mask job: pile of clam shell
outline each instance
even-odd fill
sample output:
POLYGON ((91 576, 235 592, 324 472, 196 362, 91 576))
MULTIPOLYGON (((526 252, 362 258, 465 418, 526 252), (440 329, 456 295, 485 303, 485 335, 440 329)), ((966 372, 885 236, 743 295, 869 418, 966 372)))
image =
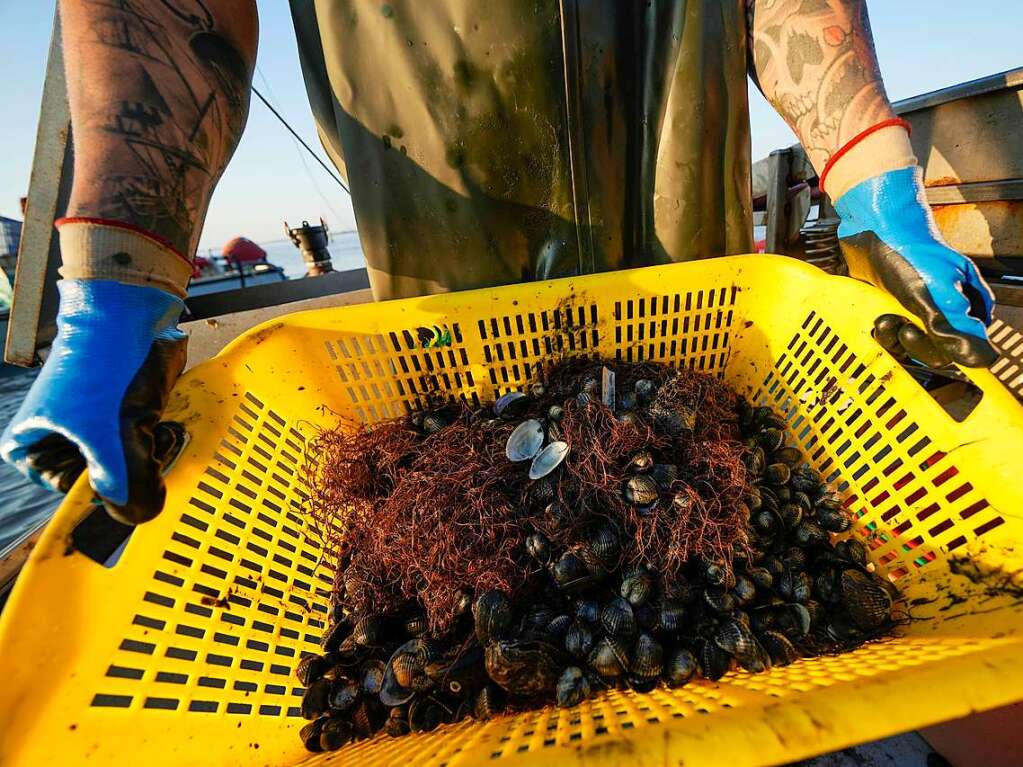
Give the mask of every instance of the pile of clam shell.
MULTIPOLYGON (((523 544, 539 575, 536 589, 515 602, 499 590, 461 596, 459 619, 443 636, 429 636, 424 614, 414 604, 401 614, 365 616, 353 624, 343 605, 335 605, 320 654, 303 657, 296 671, 305 691, 301 714, 312 721, 302 729, 302 740, 310 751, 332 750, 380 731, 392 736, 424 731, 468 717, 483 720, 503 711, 544 705, 573 706, 606 689, 631 689, 644 694, 660 684, 676 688, 695 679, 717 680, 734 669, 757 673, 807 657, 850 649, 890 632, 897 593, 888 581, 875 575, 862 539, 847 534, 852 523, 847 511, 796 447, 786 445, 784 423, 767 408, 742 405, 739 419, 747 445, 747 467, 756 480, 747 498, 750 550, 732 561, 690 561, 683 574, 668 579, 630 555, 623 533, 607 520, 597 524, 581 542, 560 549, 537 531, 523 544)), ((544 422, 523 420, 507 444, 508 460, 529 462, 531 475, 546 476, 564 459, 569 448, 549 433, 560 413, 550 412, 544 422)), ((621 491, 638 508, 658 501, 672 470, 639 453, 630 463, 630 478, 621 491)), ((639 381, 633 391, 618 397, 650 400, 649 382, 639 381)), ((519 397, 506 395, 497 410, 514 418, 519 397)))

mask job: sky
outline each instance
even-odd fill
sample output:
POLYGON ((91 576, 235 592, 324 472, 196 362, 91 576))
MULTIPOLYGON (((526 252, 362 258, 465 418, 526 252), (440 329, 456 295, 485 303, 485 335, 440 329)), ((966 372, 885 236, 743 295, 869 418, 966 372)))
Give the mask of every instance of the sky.
MULTIPOLYGON (((1019 36, 1023 25, 1022 0, 874 0, 868 3, 881 67, 891 99, 896 100, 1023 65, 1019 36)), ((295 222, 323 217, 334 230, 353 229, 356 221, 347 195, 297 144, 262 104, 253 99, 246 132, 214 195, 199 247, 217 247, 239 233, 259 242, 283 237, 283 220, 295 222)), ((0 71, 4 76, 0 99, 3 124, 0 154, 0 214, 21 219, 18 202, 28 185, 53 10, 54 0, 0 0, 0 71)), ((287 1, 259 0, 260 43, 255 84, 321 156, 301 76, 287 1)), ((751 117, 754 160, 796 140, 790 130, 751 85, 751 117)))

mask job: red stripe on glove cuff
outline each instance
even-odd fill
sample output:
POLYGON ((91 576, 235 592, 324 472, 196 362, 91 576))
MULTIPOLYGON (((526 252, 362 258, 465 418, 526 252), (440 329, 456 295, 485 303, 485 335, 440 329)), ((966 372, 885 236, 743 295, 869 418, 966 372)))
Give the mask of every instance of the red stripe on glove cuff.
POLYGON ((822 191, 826 191, 826 179, 834 165, 852 149, 869 136, 888 127, 903 127, 911 136, 912 128, 910 123, 904 119, 896 117, 881 122, 861 132, 833 154, 821 173, 819 180, 819 187, 822 191))

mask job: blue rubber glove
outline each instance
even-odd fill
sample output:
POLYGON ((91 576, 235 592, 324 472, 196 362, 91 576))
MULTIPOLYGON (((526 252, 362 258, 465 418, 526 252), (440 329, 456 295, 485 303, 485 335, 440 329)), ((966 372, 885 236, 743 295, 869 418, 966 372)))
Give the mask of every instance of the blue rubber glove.
POLYGON ((165 493, 161 472, 163 462, 183 435, 183 429, 158 423, 171 388, 184 366, 187 338, 175 327, 184 306, 180 298, 159 289, 103 280, 63 280, 58 283, 60 298, 56 338, 41 372, 0 440, 0 455, 30 479, 46 487, 66 492, 83 468, 88 468, 90 483, 112 516, 131 525, 151 519, 162 509, 165 493))
POLYGON ((879 340, 896 338, 909 355, 935 368, 953 362, 970 367, 989 367, 998 357, 987 338, 986 326, 990 324, 994 296, 972 261, 944 244, 925 199, 921 168, 913 167, 892 171, 860 183, 834 202, 842 221, 838 233, 851 276, 867 281, 894 295, 906 309, 922 320, 927 335, 907 321, 899 325, 890 319, 887 327, 877 326, 879 340))

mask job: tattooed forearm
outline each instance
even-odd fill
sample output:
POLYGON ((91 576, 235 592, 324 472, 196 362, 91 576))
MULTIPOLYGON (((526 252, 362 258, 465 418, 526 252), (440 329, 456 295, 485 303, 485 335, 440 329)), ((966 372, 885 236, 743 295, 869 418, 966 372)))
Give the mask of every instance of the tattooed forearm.
POLYGON ((191 257, 213 188, 236 145, 246 120, 257 33, 257 20, 254 0, 61 0, 62 29, 75 148, 74 181, 67 215, 111 219, 129 223, 166 238, 182 253, 191 257))
POLYGON ((833 153, 862 131, 894 115, 884 89, 874 49, 865 0, 746 0, 751 70, 765 96, 797 134, 815 168, 821 172, 833 153))

